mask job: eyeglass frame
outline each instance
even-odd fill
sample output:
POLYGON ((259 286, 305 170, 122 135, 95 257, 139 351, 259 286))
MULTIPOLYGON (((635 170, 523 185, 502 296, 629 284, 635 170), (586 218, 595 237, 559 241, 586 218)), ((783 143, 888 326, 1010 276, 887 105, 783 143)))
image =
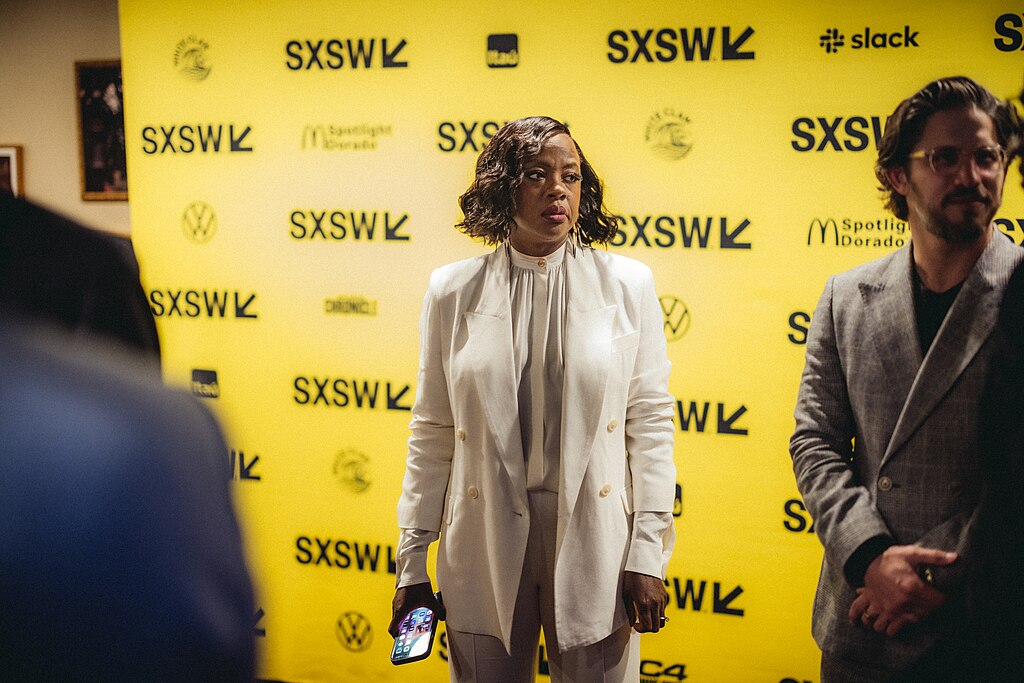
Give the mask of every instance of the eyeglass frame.
POLYGON ((955 175, 962 167, 965 158, 969 158, 983 175, 993 174, 996 167, 1005 170, 1008 163, 1007 151, 1000 145, 985 145, 977 147, 969 155, 964 153, 961 148, 951 145, 945 145, 926 150, 918 150, 907 155, 907 159, 924 159, 932 171, 937 175, 945 177, 955 175), (936 169, 934 163, 934 156, 936 152, 947 149, 953 149, 957 151, 958 155, 957 163, 947 172, 943 172, 936 169), (998 150, 998 163, 991 171, 978 164, 976 156, 980 150, 998 150))

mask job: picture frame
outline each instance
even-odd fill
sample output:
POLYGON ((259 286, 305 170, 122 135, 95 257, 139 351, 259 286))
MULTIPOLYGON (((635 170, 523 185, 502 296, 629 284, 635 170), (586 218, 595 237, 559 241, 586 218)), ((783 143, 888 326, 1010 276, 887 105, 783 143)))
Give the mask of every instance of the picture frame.
POLYGON ((75 80, 79 141, 79 161, 81 184, 81 198, 86 201, 127 201, 128 197, 124 123, 123 92, 120 60, 75 61, 75 80))
POLYGON ((0 193, 10 194, 16 197, 24 196, 23 163, 23 149, 22 145, 0 144, 0 193))

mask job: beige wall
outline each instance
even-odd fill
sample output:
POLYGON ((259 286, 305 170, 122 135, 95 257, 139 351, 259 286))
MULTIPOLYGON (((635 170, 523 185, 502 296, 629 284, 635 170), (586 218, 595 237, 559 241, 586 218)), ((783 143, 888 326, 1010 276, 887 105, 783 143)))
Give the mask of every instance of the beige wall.
MULTIPOLYGON (((122 201, 83 201, 80 197, 80 174, 77 156, 78 143, 74 61, 116 59, 121 57, 117 0, 0 0, 0 144, 23 145, 25 196, 92 227, 124 234, 130 232, 129 203, 122 201)), ((127 104, 130 108, 130 95, 126 95, 127 104)))

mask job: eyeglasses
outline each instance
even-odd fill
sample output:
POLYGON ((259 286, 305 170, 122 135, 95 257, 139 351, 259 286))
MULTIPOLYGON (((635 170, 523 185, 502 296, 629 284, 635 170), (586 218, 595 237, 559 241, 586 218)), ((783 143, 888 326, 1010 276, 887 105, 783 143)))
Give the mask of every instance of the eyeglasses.
POLYGON ((970 156, 979 172, 984 175, 994 175, 1004 167, 1006 155, 1005 151, 1000 145, 978 147, 970 153, 965 153, 959 148, 952 146, 943 146, 928 150, 919 150, 908 155, 908 159, 925 159, 933 171, 938 175, 947 176, 953 175, 958 172, 966 156, 970 156))

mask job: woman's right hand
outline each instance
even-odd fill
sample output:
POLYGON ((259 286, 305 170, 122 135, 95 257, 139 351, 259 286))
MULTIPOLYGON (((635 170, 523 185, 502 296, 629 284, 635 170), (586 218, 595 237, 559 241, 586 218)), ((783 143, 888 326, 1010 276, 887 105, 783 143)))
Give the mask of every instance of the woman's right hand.
POLYGON ((397 589, 392 603, 393 615, 387 631, 393 638, 397 637, 400 623, 407 614, 417 607, 427 607, 433 610, 437 620, 445 620, 445 611, 443 606, 434 596, 430 582, 426 582, 402 587, 397 589))

